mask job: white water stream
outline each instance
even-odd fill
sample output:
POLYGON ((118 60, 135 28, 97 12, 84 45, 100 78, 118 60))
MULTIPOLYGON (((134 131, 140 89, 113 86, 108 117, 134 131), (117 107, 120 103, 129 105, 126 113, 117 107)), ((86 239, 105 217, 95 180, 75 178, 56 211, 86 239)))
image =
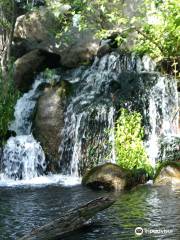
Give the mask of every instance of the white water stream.
POLYGON ((55 175, 50 174, 48 175, 44 175, 46 168, 45 154, 40 144, 36 141, 31 133, 32 123, 32 117, 37 100, 40 95, 40 91, 39 89, 40 85, 49 81, 40 74, 36 79, 33 85, 31 90, 23 95, 17 102, 14 115, 15 119, 10 126, 10 130, 16 132, 17 136, 15 137, 10 137, 3 151, 3 157, 2 161, 3 169, 3 173, 0 173, 0 186, 32 185, 36 186, 41 185, 57 184, 70 185, 75 185, 80 183, 80 178, 72 178, 71 176, 55 175))

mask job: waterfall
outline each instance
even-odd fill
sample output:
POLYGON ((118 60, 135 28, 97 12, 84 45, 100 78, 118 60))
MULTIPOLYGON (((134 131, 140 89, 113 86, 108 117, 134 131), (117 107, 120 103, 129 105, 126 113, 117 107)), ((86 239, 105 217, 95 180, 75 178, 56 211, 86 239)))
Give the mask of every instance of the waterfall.
POLYGON ((34 112, 36 105, 37 100, 41 93, 41 85, 53 81, 58 82, 60 77, 55 74, 49 77, 42 73, 36 78, 31 90, 23 95, 17 102, 15 108, 14 117, 14 121, 10 125, 10 130, 15 131, 17 135, 16 137, 10 137, 7 142, 3 150, 1 162, 0 185, 7 186, 11 186, 31 184, 31 185, 58 184, 62 184, 68 186, 76 185, 80 183, 80 178, 73 178, 69 176, 65 176, 60 174, 52 174, 44 175, 47 165, 44 152, 40 144, 34 138, 32 134, 32 121, 34 112))
MULTIPOLYGON (((149 138, 147 144, 147 151, 149 155, 153 166, 155 166, 155 164, 158 160, 162 160, 161 153, 160 153, 164 139, 169 139, 169 145, 173 136, 177 136, 178 130, 178 121, 179 115, 177 114, 178 106, 178 98, 177 91, 176 80, 169 76, 167 77, 162 77, 162 76, 158 78, 158 81, 152 89, 151 94, 149 98, 149 120, 151 128, 149 132, 149 138)), ((164 155, 164 160, 166 160, 166 154, 162 154, 164 155)))
POLYGON ((101 59, 96 58, 93 64, 89 69, 85 70, 81 77, 79 86, 74 97, 72 99, 65 114, 65 124, 62 133, 62 142, 59 149, 60 153, 60 163, 64 172, 76 176, 82 175, 84 171, 90 168, 106 161, 115 161, 114 140, 113 134, 108 132, 114 127, 114 116, 115 110, 111 99, 112 97, 109 91, 109 86, 112 79, 110 75, 115 68, 117 56, 112 54, 101 59))
MULTIPOLYGON (((168 76, 162 76, 158 73, 154 71, 156 65, 146 56, 141 58, 133 54, 124 54, 113 52, 104 56, 100 59, 96 58, 92 66, 83 71, 79 71, 79 85, 69 104, 65 113, 65 124, 62 133, 62 142, 59 149, 60 155, 60 164, 63 172, 69 174, 77 176, 82 175, 84 171, 96 165, 108 161, 115 162, 114 137, 114 133, 109 129, 113 129, 120 107, 125 107, 132 111, 137 111, 141 113, 143 118, 143 124, 145 127, 145 139, 144 143, 152 165, 154 166, 158 156, 160 147, 159 141, 162 136, 169 134, 175 134, 177 129, 177 122, 178 116, 173 120, 177 107, 177 99, 176 80, 168 76)), ((77 70, 75 75, 71 74, 68 80, 74 83, 77 78, 77 70)))
POLYGON ((3 154, 3 167, 5 176, 6 176, 13 179, 31 179, 35 177, 37 177, 43 174, 46 168, 45 157, 44 153, 39 143, 36 142, 32 135, 22 135, 15 137, 11 137, 8 141, 4 149, 3 154))
POLYGON ((10 124, 10 130, 16 132, 17 137, 11 137, 7 142, 4 148, 3 153, 2 160, 2 164, 1 168, 3 172, 1 175, 1 179, 7 177, 13 179, 31 179, 35 177, 39 176, 43 174, 46 168, 45 155, 42 148, 38 142, 34 138, 31 133, 32 121, 32 117, 37 100, 40 94, 39 86, 44 82, 46 82, 46 80, 43 76, 39 75, 36 79, 33 85, 31 90, 23 95, 16 103, 14 116, 15 120, 10 124))
POLYGON ((40 92, 38 89, 39 86, 44 82, 46 82, 46 80, 43 76, 39 75, 36 79, 33 85, 31 90, 23 95, 17 102, 15 107, 14 118, 15 119, 11 124, 9 128, 11 130, 15 132, 16 132, 17 135, 28 135, 31 133, 32 121, 32 117, 36 103, 37 100, 40 94, 40 92))
MULTIPOLYGON (((125 54, 117 52, 112 52, 105 55, 101 58, 96 57, 92 65, 70 70, 61 69, 59 78, 70 82, 74 87, 72 96, 69 97, 64 114, 64 126, 60 136, 62 140, 59 149, 59 165, 63 174, 73 177, 83 176, 84 172, 96 165, 108 162, 116 163, 115 148, 115 135, 113 130, 119 113, 119 109, 123 107, 133 111, 137 111, 141 113, 142 117, 142 123, 145 129, 145 134, 144 145, 146 149, 152 165, 154 166, 157 160, 166 155, 166 151, 161 147, 167 145, 162 139, 168 139, 177 134, 178 124, 178 114, 176 114, 178 107, 178 101, 176 81, 171 77, 162 75, 154 70, 155 66, 153 62, 146 56, 140 57, 133 54, 125 54)), ((15 109, 15 120, 10 124, 10 129, 16 132, 17 136, 9 139, 4 149, 3 154, 1 168, 4 176, 15 179, 31 179, 42 175, 46 169, 46 164, 44 153, 40 145, 33 137, 31 133, 33 115, 37 100, 41 93, 41 89, 40 85, 49 81, 43 75, 39 75, 34 83, 31 90, 23 95, 17 102, 15 109)))

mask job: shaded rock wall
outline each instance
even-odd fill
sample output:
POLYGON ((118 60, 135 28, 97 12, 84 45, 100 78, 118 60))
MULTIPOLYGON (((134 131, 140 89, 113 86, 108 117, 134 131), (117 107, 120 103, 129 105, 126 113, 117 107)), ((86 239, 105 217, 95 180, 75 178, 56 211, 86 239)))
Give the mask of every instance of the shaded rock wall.
POLYGON ((59 156, 58 151, 61 140, 60 133, 64 125, 64 104, 61 98, 58 94, 58 87, 50 88, 52 87, 48 88, 45 88, 42 94, 37 103, 37 108, 34 123, 34 129, 33 131, 36 138, 40 142, 47 157, 48 163, 48 170, 52 171, 52 172, 57 170, 58 168, 58 164, 59 156))
POLYGON ((50 68, 57 67, 60 65, 60 56, 56 54, 50 53, 46 51, 38 49, 30 52, 17 59, 15 63, 14 79, 17 87, 20 91, 24 92, 30 90, 31 86, 34 81, 36 74, 44 70, 48 67, 50 68))

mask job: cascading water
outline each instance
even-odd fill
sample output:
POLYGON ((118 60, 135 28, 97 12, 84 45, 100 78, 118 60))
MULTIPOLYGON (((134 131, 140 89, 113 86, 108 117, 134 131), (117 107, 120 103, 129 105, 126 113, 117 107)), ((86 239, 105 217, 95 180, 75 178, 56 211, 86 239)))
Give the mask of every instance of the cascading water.
POLYGON ((17 135, 28 135, 31 133, 32 121, 32 117, 37 100, 40 94, 40 92, 38 89, 38 87, 44 82, 45 84, 46 80, 43 76, 39 75, 35 81, 33 85, 31 90, 23 95, 17 102, 16 106, 15 107, 14 119, 15 119, 11 124, 9 128, 13 131, 16 132, 17 135))
MULTIPOLYGON (((170 138, 177 135, 178 131, 178 121, 179 115, 177 114, 178 106, 178 96, 177 91, 176 80, 170 77, 159 77, 157 83, 152 89, 149 99, 149 120, 151 128, 149 135, 147 150, 150 157, 151 157, 152 165, 155 165, 156 161, 162 159, 160 156, 159 157, 162 141, 162 139, 170 138)), ((165 159, 165 153, 164 156, 165 159)))
MULTIPOLYGON (((145 127, 145 146, 153 166, 159 156, 161 146, 160 139, 164 136, 176 135, 178 123, 178 115, 176 114, 178 103, 175 79, 171 78, 167 76, 163 77, 158 73, 154 71, 154 65, 150 59, 145 56, 141 58, 131 54, 124 54, 116 52, 112 52, 100 58, 96 58, 91 67, 82 67, 69 71, 62 70, 60 78, 74 84, 74 93, 69 99, 64 118, 64 127, 61 133, 62 140, 59 148, 60 164, 62 173, 73 176, 80 176, 89 168, 107 161, 115 162, 114 135, 113 129, 118 112, 121 107, 127 108, 131 111, 137 111, 141 113, 143 118, 143 124, 145 127)), ((15 121, 11 124, 10 129, 16 132, 17 137, 11 137, 8 141, 3 153, 2 164, 2 168, 3 172, 6 177, 27 179, 36 177, 42 174, 46 170, 46 165, 44 153, 41 147, 31 135, 32 117, 36 103, 41 91, 39 87, 42 83, 48 81, 40 75, 35 82, 31 90, 19 99, 15 108, 15 121)))
POLYGON ((38 88, 42 83, 46 81, 41 75, 38 76, 33 85, 31 90, 23 95, 17 102, 15 109, 15 114, 14 112, 15 119, 10 126, 10 130, 13 130, 18 135, 15 137, 11 137, 8 141, 4 149, 2 159, 2 164, 1 168, 3 172, 1 175, 1 179, 8 177, 14 179, 31 179, 38 176, 42 175, 46 168, 45 155, 40 145, 34 138, 31 134, 32 119, 32 115, 35 107, 37 98, 39 97, 40 91, 38 88))
POLYGON ((17 102, 15 109, 15 119, 10 126, 10 130, 16 132, 17 136, 9 139, 3 151, 1 163, 0 185, 7 186, 12 186, 28 184, 36 185, 47 184, 52 184, 75 185, 80 183, 80 179, 62 175, 58 174, 54 174, 44 175, 47 165, 44 152, 40 144, 36 141, 31 133, 32 129, 32 120, 37 100, 41 93, 41 84, 48 83, 53 80, 53 81, 58 82, 60 77, 55 74, 48 79, 47 76, 42 73, 36 79, 33 85, 31 90, 23 95, 17 102))
POLYGON ((4 149, 3 156, 4 154, 3 163, 3 167, 5 176, 15 179, 31 179, 35 177, 37 177, 43 174, 46 168, 45 157, 44 153, 39 143, 36 142, 32 135, 23 135, 13 138, 13 137, 9 139, 4 149))
POLYGON ((65 114, 65 125, 62 133, 63 137, 63 140, 60 147, 60 161, 62 168, 65 172, 75 176, 81 175, 86 169, 106 161, 115 161, 115 152, 112 146, 114 146, 113 140, 114 142, 113 133, 107 132, 114 127, 114 114, 115 110, 111 99, 112 97, 109 91, 109 86, 112 79, 111 76, 115 67, 117 56, 112 54, 103 58, 100 60, 97 58, 90 69, 87 70, 83 73, 75 96, 70 103, 65 114))
MULTIPOLYGON (((155 66, 151 60, 145 56, 141 58, 131 54, 121 54, 114 52, 106 55, 100 59, 96 58, 92 66, 82 72, 79 68, 79 87, 77 87, 75 95, 72 98, 65 114, 65 124, 62 133, 62 142, 60 146, 60 162, 62 170, 66 173, 77 176, 82 174, 86 169, 106 161, 111 161, 115 162, 114 139, 113 132, 108 131, 113 128, 116 116, 120 107, 124 107, 141 112, 143 119, 143 124, 145 127, 145 145, 152 165, 154 165, 159 153, 159 138, 164 135, 176 133, 178 116, 174 118, 178 103, 177 99, 176 82, 173 78, 159 76, 161 75, 153 70, 155 66)), ((68 80, 72 82, 77 78, 77 71, 76 74, 71 76, 68 80)))

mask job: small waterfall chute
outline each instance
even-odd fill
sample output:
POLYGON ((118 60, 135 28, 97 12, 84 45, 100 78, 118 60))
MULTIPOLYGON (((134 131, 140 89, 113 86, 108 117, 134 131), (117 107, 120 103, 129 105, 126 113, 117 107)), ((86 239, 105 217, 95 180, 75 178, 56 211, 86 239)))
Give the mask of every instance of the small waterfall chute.
POLYGON ((14 120, 10 125, 9 129, 17 133, 15 134, 17 135, 28 135, 31 133, 32 121, 32 117, 37 100, 40 95, 41 92, 39 88, 43 83, 47 83, 49 80, 44 77, 43 74, 40 74, 36 79, 33 85, 31 90, 30 90, 26 93, 24 93, 22 97, 18 99, 17 103, 16 103, 14 115, 14 120))
POLYGON ((44 172, 46 168, 45 155, 39 143, 34 139, 32 135, 21 135, 23 136, 12 137, 9 139, 4 149, 3 153, 2 164, 2 168, 4 175, 11 179, 22 179, 26 180, 43 175, 44 172))
POLYGON ((47 165, 44 152, 39 142, 36 141, 31 133, 32 129, 32 120, 37 100, 41 93, 41 85, 48 83, 54 79, 57 82, 60 76, 54 75, 48 78, 42 73, 36 79, 33 85, 31 90, 23 95, 17 102, 15 109, 15 120, 10 124, 10 129, 16 132, 17 136, 9 138, 3 150, 0 169, 1 170, 0 177, 0 186, 6 186, 29 185, 36 186, 54 184, 62 184, 67 186, 71 186, 76 185, 80 183, 80 178, 76 178, 59 174, 52 174, 44 175, 47 165))
POLYGON ((10 125, 9 129, 15 132, 17 136, 9 138, 4 148, 2 158, 2 162, 1 171, 3 172, 1 175, 1 180, 5 178, 17 180, 18 179, 25 179, 23 180, 31 179, 38 176, 43 175, 46 168, 45 155, 40 145, 34 138, 31 133, 32 122, 32 118, 37 100, 40 94, 39 86, 47 81, 41 73, 36 79, 33 85, 31 90, 23 95, 17 102, 15 107, 15 111, 14 115, 15 119, 10 125))

